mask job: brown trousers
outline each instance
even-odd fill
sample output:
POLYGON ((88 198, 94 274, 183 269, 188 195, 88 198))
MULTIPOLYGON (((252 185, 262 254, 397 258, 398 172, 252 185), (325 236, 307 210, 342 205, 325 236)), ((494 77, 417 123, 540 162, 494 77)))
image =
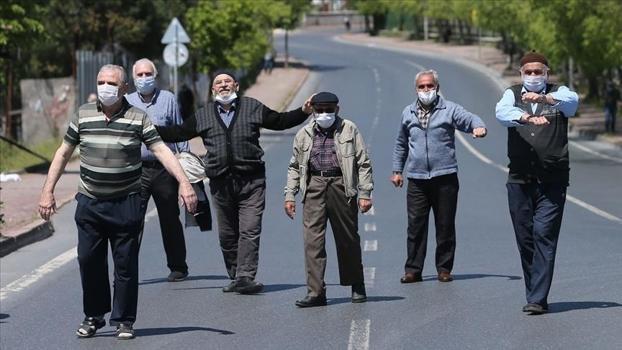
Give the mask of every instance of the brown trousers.
POLYGON ((327 220, 329 219, 335 240, 339 267, 340 284, 345 286, 364 282, 360 242, 360 237, 358 233, 358 207, 356 198, 346 199, 342 177, 329 177, 311 176, 304 201, 303 214, 303 233, 305 253, 305 263, 307 278, 308 296, 314 296, 325 295, 325 286, 324 277, 326 266, 325 233, 327 220))

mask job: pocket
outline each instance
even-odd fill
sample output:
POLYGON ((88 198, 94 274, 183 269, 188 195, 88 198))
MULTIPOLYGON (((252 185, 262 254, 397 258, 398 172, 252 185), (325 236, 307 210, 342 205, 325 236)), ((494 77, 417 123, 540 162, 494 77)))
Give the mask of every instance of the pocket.
POLYGON ((355 151, 354 140, 351 136, 349 137, 339 138, 338 141, 339 146, 341 154, 344 157, 350 157, 354 156, 355 151))

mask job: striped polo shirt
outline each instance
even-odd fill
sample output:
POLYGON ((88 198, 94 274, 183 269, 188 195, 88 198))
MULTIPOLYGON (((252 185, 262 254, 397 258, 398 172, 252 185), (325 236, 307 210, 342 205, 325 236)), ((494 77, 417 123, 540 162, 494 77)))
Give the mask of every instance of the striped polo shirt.
POLYGON ((162 141, 156 130, 145 112, 130 105, 124 97, 122 108, 109 121, 96 103, 83 104, 70 123, 63 141, 72 146, 79 146, 80 156, 80 181, 78 191, 83 194, 92 198, 107 199, 121 197, 140 192, 141 168, 141 144, 145 143, 148 147, 162 141))

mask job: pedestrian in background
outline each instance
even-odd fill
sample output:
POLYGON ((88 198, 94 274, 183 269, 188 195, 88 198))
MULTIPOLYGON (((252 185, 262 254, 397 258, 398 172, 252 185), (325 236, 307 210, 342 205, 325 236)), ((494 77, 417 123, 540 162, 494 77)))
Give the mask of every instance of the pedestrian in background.
POLYGON ((293 146, 293 155, 289 163, 284 208, 287 215, 293 219, 295 214, 295 195, 300 192, 303 205, 303 232, 307 281, 307 296, 295 302, 298 307, 322 306, 327 304, 324 277, 326 266, 325 233, 327 221, 329 221, 335 238, 339 267, 340 285, 351 286, 353 304, 367 301, 364 281, 360 242, 358 231, 358 209, 364 214, 372 207, 371 194, 373 189, 372 168, 362 136, 354 123, 339 116, 338 97, 331 92, 320 92, 311 98, 314 120, 296 133, 293 146))
POLYGON ((395 187, 402 187, 404 174, 408 178, 407 199, 408 226, 407 231, 407 257, 404 276, 400 278, 401 283, 421 282, 427 247, 428 226, 430 209, 434 212, 437 245, 435 259, 438 281, 449 282, 453 280, 451 273, 453 267, 456 244, 455 220, 459 187, 457 161, 455 155, 455 130, 473 134, 475 138, 485 137, 487 133, 484 122, 477 116, 469 112, 456 103, 446 100, 439 95, 439 80, 437 72, 432 70, 418 72, 415 78, 416 100, 404 108, 393 153, 393 173, 391 181, 395 187))
POLYGON ((613 81, 609 80, 606 84, 604 92, 604 98, 605 120, 605 132, 615 133, 617 106, 620 99, 620 91, 616 87, 613 81))
POLYGON ((548 296, 552 281, 556 252, 569 180, 568 125, 568 118, 574 116, 578 107, 578 95, 566 87, 548 82, 548 60, 541 54, 529 51, 520 61, 520 71, 522 82, 507 89, 496 106, 496 117, 500 123, 508 128, 508 143, 509 171, 507 185, 509 209, 520 254, 526 289, 527 304, 523 307, 523 311, 536 315, 548 312, 548 296))
POLYGON ((264 286, 255 280, 258 266, 262 217, 265 206, 265 165, 262 159, 264 152, 259 143, 260 129, 284 130, 303 123, 312 110, 307 100, 302 108, 280 113, 272 110, 253 98, 243 96, 238 98, 239 85, 235 73, 221 69, 214 74, 211 86, 213 101, 209 102, 181 125, 155 127, 166 142, 186 141, 198 136, 202 138, 207 152, 205 156, 206 172, 210 182, 210 190, 217 217, 220 244, 228 274, 232 281, 223 288, 223 292, 237 292, 243 294, 251 294, 261 292, 264 286))
POLYGON ((140 143, 146 144, 154 155, 179 182, 179 192, 187 208, 193 213, 196 207, 197 198, 179 163, 168 147, 161 140, 146 113, 131 105, 124 96, 128 88, 125 71, 122 67, 114 65, 104 65, 97 75, 98 102, 81 105, 75 117, 71 120, 62 144, 56 152, 43 187, 39 204, 39 214, 47 221, 56 210, 54 189, 76 147, 80 150, 80 181, 78 189, 75 219, 78 231, 78 257, 83 293, 83 309, 86 317, 76 332, 78 337, 90 337, 106 324, 104 315, 111 311, 111 298, 108 265, 108 241, 111 247, 114 266, 114 293, 109 324, 117 327, 116 336, 121 339, 134 338, 133 324, 136 318, 138 291, 138 253, 144 216, 141 197, 141 166, 140 143))
MULTIPOLYGON (((179 217, 180 213, 178 201, 178 182, 146 146, 142 144, 141 149, 142 172, 141 181, 141 196, 144 202, 145 211, 149 200, 152 196, 156 206, 163 244, 170 272, 167 278, 169 282, 183 281, 188 275, 188 267, 186 261, 186 248, 183 228, 179 217)), ((145 57, 135 62, 132 69, 134 83, 136 91, 126 96, 130 104, 146 112, 153 125, 177 125, 183 122, 176 99, 172 92, 158 88, 156 80, 158 72, 153 62, 145 57)), ((189 151, 188 141, 178 143, 167 143, 166 146, 175 154, 189 151)))
POLYGON ((274 64, 274 59, 273 54, 271 50, 269 50, 265 53, 264 58, 264 64, 263 69, 266 74, 271 74, 274 64))

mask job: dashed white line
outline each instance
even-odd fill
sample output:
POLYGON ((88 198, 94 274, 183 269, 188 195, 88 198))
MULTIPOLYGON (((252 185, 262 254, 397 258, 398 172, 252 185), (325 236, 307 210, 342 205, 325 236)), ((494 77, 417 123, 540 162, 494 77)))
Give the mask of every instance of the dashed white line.
POLYGON ((9 284, 0 290, 0 300, 4 300, 10 295, 21 291, 33 284, 42 278, 47 274, 61 267, 77 257, 77 248, 74 247, 65 252, 26 275, 25 275, 9 284))
POLYGON ((352 320, 351 324, 350 335, 348 345, 348 350, 369 350, 370 328, 371 319, 364 319, 362 320, 352 320))
POLYGON ((370 288, 374 286, 375 282, 375 278, 376 268, 374 267, 365 267, 363 273, 364 271, 364 279, 366 286, 366 287, 370 288))
POLYGON ((587 153, 615 162, 620 163, 622 164, 622 159, 614 157, 609 156, 595 151, 578 143, 574 141, 569 141, 570 144, 579 149, 587 153))
POLYGON ((363 250, 366 251, 377 251, 378 247, 378 241, 376 240, 365 240, 364 242, 364 246, 363 250))
POLYGON ((364 226, 364 231, 367 232, 375 232, 376 230, 376 224, 374 223, 365 223, 364 226))

